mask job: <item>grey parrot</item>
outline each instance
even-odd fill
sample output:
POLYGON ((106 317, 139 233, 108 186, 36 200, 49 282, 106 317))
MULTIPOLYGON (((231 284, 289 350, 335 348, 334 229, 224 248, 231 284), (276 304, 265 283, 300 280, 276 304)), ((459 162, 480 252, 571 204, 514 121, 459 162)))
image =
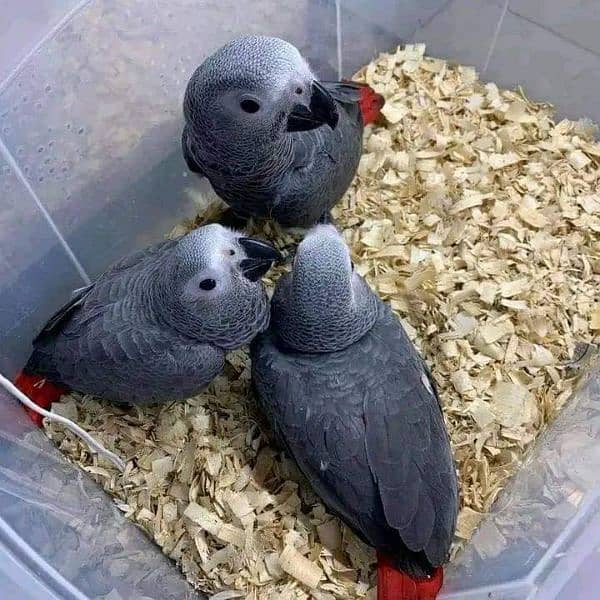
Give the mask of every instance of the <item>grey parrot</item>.
POLYGON ((246 237, 215 223, 198 229, 179 239, 164 241, 122 259, 113 265, 92 284, 75 292, 71 300, 52 317, 34 341, 34 350, 18 382, 23 390, 26 376, 41 378, 114 401, 141 404, 182 399, 200 391, 223 369, 226 352, 249 343, 269 322, 269 300, 260 279, 280 255, 273 247, 263 241, 246 237))
MULTIPOLYGON (((332 510, 379 553, 379 600, 405 597, 398 590, 409 585, 440 588, 442 573, 441 566, 447 559, 456 523, 458 507, 458 484, 449 439, 434 381, 427 367, 408 338, 399 320, 354 270, 346 244, 332 225, 319 225, 312 229, 298 247, 291 273, 280 278, 271 303, 272 318, 269 330, 257 336, 251 346, 252 374, 259 405, 281 446, 293 457, 316 492, 332 510)), ((419 598, 430 597, 421 588, 419 598)))
POLYGON ((328 218, 330 209, 340 200, 352 181, 361 155, 363 126, 377 118, 384 99, 367 86, 351 82, 329 82, 319 81, 297 49, 286 41, 274 37, 250 36, 233 40, 208 57, 196 70, 187 86, 184 102, 185 125, 182 137, 183 154, 190 170, 208 178, 217 194, 241 217, 272 218, 285 226, 307 227, 328 218))

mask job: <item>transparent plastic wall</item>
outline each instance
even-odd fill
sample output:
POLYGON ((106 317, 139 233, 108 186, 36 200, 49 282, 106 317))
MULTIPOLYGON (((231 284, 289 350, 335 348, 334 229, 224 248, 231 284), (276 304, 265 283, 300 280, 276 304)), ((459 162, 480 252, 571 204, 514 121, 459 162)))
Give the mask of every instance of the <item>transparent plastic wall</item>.
MULTIPOLYGON (((350 74, 377 54, 405 41, 424 41, 432 54, 474 65, 484 78, 512 88, 523 83, 531 97, 555 102, 561 116, 600 118, 600 3, 595 0, 412 0, 253 0, 173 0, 161 2, 146 0, 4 0, 0 14, 0 372, 12 378, 26 359, 31 337, 73 290, 98 274, 117 257, 161 238, 174 224, 197 211, 196 201, 210 192, 200 180, 189 176, 180 154, 181 100, 186 81, 197 64, 212 50, 239 33, 277 34, 296 44, 325 79, 350 74)), ((61 457, 7 395, 0 391, 0 597, 5 598, 190 598, 195 596, 176 570, 138 529, 126 522, 102 491, 61 457)), ((446 594, 453 598, 587 598, 599 580, 591 566, 598 559, 600 459, 598 440, 599 388, 591 376, 587 386, 547 435, 495 512, 447 576, 446 594)))

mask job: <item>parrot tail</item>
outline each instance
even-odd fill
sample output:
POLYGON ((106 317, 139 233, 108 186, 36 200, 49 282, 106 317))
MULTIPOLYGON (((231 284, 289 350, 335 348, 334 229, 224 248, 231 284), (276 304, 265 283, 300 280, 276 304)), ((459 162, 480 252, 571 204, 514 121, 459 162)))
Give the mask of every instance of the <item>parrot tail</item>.
MULTIPOLYGON (((67 388, 54 384, 42 376, 22 371, 15 378, 15 385, 34 402, 39 406, 50 411, 51 404, 59 399, 64 393, 68 391, 67 388)), ((29 416, 37 425, 41 427, 43 419, 42 415, 39 415, 29 408, 25 408, 29 416)))
POLYGON ((377 600, 435 600, 440 589, 443 583, 443 569, 440 567, 436 568, 431 577, 427 579, 422 579, 412 578, 394 567, 392 562, 386 557, 378 553, 377 573, 378 573, 377 600))
POLYGON ((364 126, 375 122, 379 117, 381 109, 385 103, 384 97, 381 95, 376 93, 372 88, 367 85, 360 88, 360 95, 359 104, 364 126))

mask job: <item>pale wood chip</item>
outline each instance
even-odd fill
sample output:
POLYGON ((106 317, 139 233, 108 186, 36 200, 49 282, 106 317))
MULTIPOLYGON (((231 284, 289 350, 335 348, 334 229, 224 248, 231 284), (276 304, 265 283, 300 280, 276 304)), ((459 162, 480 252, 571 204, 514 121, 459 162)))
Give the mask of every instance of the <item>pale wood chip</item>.
POLYGON ((331 519, 315 527, 316 529, 321 543, 330 550, 337 550, 341 545, 341 531, 337 519, 331 519))
POLYGON ((590 164, 591 160, 580 150, 573 150, 568 156, 568 161, 575 169, 579 170, 584 168, 590 164))
POLYGON ((323 575, 323 571, 318 565, 307 559, 301 554, 291 545, 287 545, 279 556, 279 564, 282 570, 289 574, 292 577, 312 589, 316 588, 323 575))

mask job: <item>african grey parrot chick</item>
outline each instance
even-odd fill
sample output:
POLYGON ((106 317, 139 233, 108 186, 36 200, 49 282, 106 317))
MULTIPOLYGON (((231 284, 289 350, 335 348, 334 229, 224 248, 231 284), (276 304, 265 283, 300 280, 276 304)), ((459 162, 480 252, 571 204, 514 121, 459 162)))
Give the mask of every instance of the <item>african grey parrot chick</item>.
POLYGON ((453 458, 434 381, 396 316, 373 292, 363 278, 354 271, 346 244, 332 225, 320 225, 312 229, 299 246, 291 273, 280 278, 271 305, 271 327, 251 344, 252 372, 259 404, 275 434, 328 507, 379 552, 380 598, 402 598, 396 578, 426 578, 422 581, 409 580, 411 585, 441 586, 441 566, 447 559, 454 532, 458 506, 458 488, 453 458))
POLYGON ((73 298, 52 317, 34 341, 34 350, 25 369, 25 373, 114 401, 141 404, 181 399, 197 393, 222 371, 226 352, 249 343, 256 334, 266 329, 269 322, 269 300, 260 279, 280 256, 274 248, 264 242, 214 224, 199 228, 178 240, 164 241, 118 261, 92 284, 75 292, 73 298))
POLYGON ((308 227, 328 217, 330 209, 339 201, 349 186, 357 169, 361 154, 363 126, 376 120, 384 100, 365 84, 319 81, 297 49, 286 41, 274 37, 250 36, 236 39, 219 49, 198 67, 187 86, 184 102, 185 127, 182 138, 183 153, 190 170, 207 177, 218 195, 241 217, 273 218, 284 226, 308 227))

